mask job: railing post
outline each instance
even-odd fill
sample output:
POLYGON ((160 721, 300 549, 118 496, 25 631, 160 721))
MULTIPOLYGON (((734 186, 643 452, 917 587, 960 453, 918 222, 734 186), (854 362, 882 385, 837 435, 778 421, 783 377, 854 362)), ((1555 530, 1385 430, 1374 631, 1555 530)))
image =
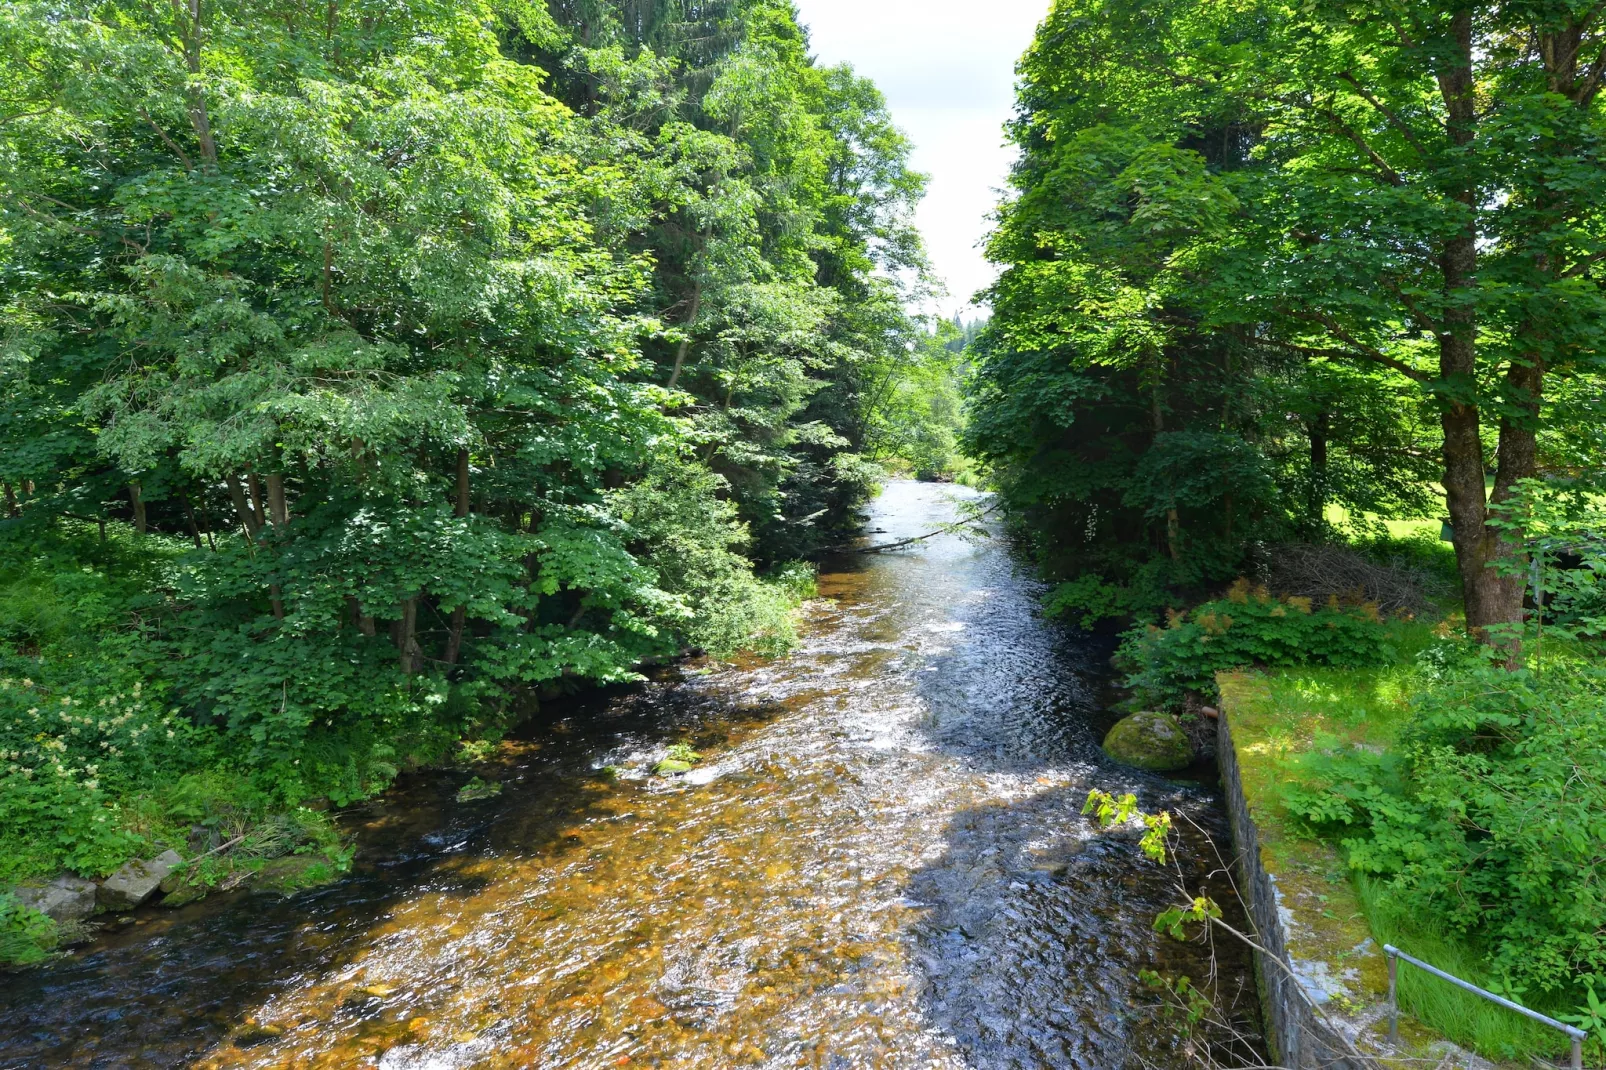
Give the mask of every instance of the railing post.
POLYGON ((1575 1035, 1572 1037, 1571 1050, 1571 1066, 1572 1070, 1582 1070, 1582 1039, 1575 1035))
POLYGON ((1388 997, 1390 1021, 1389 1032, 1389 1040, 1391 1044, 1397 1046, 1399 1041, 1398 1023, 1397 975, 1398 961, 1391 946, 1386 951, 1388 979, 1388 997))

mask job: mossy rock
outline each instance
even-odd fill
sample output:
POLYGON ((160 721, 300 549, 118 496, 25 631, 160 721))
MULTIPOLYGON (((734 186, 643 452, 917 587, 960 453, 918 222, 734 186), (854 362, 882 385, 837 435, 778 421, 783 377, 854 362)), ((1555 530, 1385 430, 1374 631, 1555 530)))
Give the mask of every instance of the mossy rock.
POLYGON ((493 781, 487 782, 476 776, 459 789, 455 797, 458 802, 468 802, 479 801, 496 797, 501 793, 503 787, 501 783, 493 781))
POLYGON ((653 769, 654 773, 661 776, 666 776, 682 774, 690 771, 694 766, 691 762, 670 758, 665 758, 657 763, 653 769))
POLYGON ((177 908, 205 897, 212 889, 196 874, 187 870, 173 875, 163 881, 161 887, 165 894, 159 904, 166 908, 177 908))
POLYGON ((282 895, 328 883, 337 877, 336 867, 319 854, 304 855, 291 855, 269 860, 251 882, 253 891, 282 895))
POLYGON ((1143 711, 1124 718, 1111 728, 1103 743, 1105 753, 1122 764, 1153 772, 1167 772, 1182 769, 1194 762, 1193 745, 1187 734, 1175 718, 1162 713, 1143 711))

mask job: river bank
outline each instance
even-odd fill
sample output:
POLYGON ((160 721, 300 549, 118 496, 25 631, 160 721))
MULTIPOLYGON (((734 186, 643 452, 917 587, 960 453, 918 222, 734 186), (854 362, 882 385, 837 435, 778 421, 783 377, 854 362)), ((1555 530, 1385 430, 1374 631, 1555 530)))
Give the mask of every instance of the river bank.
MULTIPOLYGON (((1203 951, 1154 934, 1152 916, 1172 900, 1171 874, 1142 860, 1129 838, 1101 835, 1079 812, 1089 787, 1137 792, 1146 806, 1183 812, 1225 843, 1218 801, 1209 791, 1117 768, 1100 755, 1108 645, 1046 625, 1037 613, 1038 586, 1019 574, 1003 545, 942 536, 896 554, 844 556, 824 566, 798 651, 785 659, 673 666, 645 685, 592 695, 529 723, 473 773, 502 787, 493 798, 457 802, 468 771, 406 773, 392 792, 343 815, 359 846, 351 876, 286 900, 233 893, 139 919, 91 950, 0 984, 0 1010, 17 1025, 0 1044, 0 1061, 24 1064, 236 1067, 642 1065, 1106 1067, 1171 1062, 1174 1036, 1136 976, 1143 968, 1204 976, 1203 951), (677 742, 705 755, 686 776, 654 777, 650 768, 677 742)), ((895 481, 871 508, 878 541, 918 535, 952 519, 951 489, 895 481)), ((1180 845, 1187 879, 1222 897, 1214 848, 1191 834, 1180 845)), ((1248 966, 1227 951, 1217 968, 1248 986, 1248 966)))

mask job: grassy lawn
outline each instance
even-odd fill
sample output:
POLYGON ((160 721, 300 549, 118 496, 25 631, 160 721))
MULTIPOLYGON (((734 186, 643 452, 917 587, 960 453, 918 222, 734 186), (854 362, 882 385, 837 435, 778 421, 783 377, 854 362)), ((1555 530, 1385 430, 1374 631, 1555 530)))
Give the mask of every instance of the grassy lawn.
MULTIPOLYGON (((1362 516, 1365 522, 1372 525, 1381 520, 1391 537, 1395 539, 1409 539, 1426 535, 1435 539, 1439 538, 1443 521, 1438 518, 1421 518, 1407 519, 1385 518, 1369 513, 1362 516)), ((1350 511, 1338 504, 1327 506, 1325 513, 1328 522, 1339 528, 1348 528, 1354 518, 1350 511)))

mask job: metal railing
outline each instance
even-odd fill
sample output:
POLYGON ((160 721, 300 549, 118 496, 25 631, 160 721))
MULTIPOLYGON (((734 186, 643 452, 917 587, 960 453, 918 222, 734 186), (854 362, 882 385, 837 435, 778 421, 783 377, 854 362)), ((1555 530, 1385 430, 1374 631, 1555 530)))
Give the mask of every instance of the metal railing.
POLYGON ((1390 1025, 1389 1036, 1391 1043, 1398 1043, 1397 961, 1401 959, 1432 975, 1449 982, 1460 988, 1566 1034, 1571 1038, 1571 1070, 1582 1070, 1582 1043, 1588 1034, 1580 1028, 1560 1022, 1472 984, 1435 967, 1386 943, 1382 948, 1387 956, 1390 1025))

